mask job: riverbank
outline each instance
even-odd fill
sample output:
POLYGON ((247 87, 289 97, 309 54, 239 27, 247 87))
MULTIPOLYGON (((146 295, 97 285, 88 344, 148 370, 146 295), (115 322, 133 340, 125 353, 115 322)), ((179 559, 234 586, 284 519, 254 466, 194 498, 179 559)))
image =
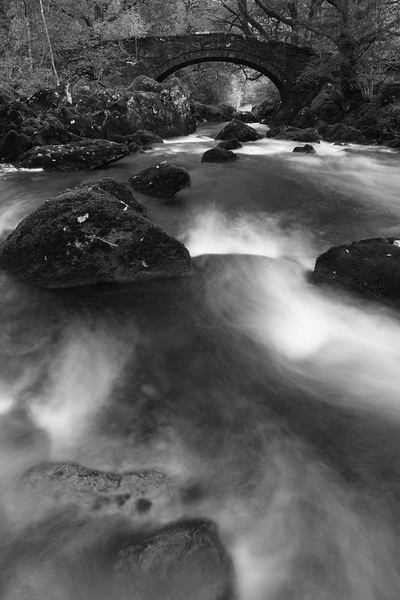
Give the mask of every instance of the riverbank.
POLYGON ((145 77, 138 77, 129 88, 119 90, 83 85, 76 91, 56 89, 41 90, 27 98, 11 99, 0 94, 4 104, 0 107, 0 162, 13 164, 24 163, 24 154, 36 147, 42 148, 55 147, 60 153, 60 146, 65 146, 71 160, 69 170, 74 170, 72 163, 79 149, 79 163, 82 152, 88 156, 86 169, 97 168, 120 158, 129 153, 144 150, 150 143, 161 142, 163 138, 186 135, 196 130, 196 121, 191 111, 190 92, 176 77, 162 84, 145 77), (93 152, 93 140, 105 140, 104 146, 109 149, 107 157, 101 163, 103 150, 98 144, 98 152, 93 152), (82 148, 85 140, 91 146, 87 152, 82 148), (144 131, 146 135, 137 135, 144 131))
MULTIPOLYGON (((321 89, 299 112, 287 115, 286 119, 282 121, 280 107, 274 108, 267 104, 255 108, 254 112, 259 119, 271 126, 270 137, 277 137, 281 139, 295 139, 301 130, 313 128, 315 138, 330 142, 382 145, 394 148, 400 148, 400 85, 393 83, 385 87, 370 102, 356 95, 351 99, 344 100, 336 84, 327 83, 321 89)), ((305 141, 316 141, 314 138, 305 141)))

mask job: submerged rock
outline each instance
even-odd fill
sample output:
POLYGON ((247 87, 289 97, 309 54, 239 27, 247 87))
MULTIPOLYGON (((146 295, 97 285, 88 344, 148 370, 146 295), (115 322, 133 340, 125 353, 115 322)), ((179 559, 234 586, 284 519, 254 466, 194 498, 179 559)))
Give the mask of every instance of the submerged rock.
POLYGON ((315 284, 326 284, 363 294, 368 297, 392 303, 400 307, 400 240, 395 238, 376 238, 354 242, 348 245, 333 247, 318 257, 311 280, 315 284))
POLYGON ((239 158, 239 156, 231 151, 224 148, 219 147, 215 147, 205 152, 202 157, 201 162, 230 162, 235 160, 239 158))
POLYGON ((97 512, 102 510, 108 514, 124 512, 133 517, 139 518, 148 514, 156 505, 159 510, 161 505, 165 506, 172 501, 175 493, 171 482, 165 474, 155 471, 143 471, 118 474, 110 473, 87 468, 76 464, 62 463, 58 464, 44 464, 32 469, 22 478, 17 491, 21 503, 21 496, 24 492, 30 502, 34 497, 36 508, 44 500, 44 508, 48 509, 49 502, 56 504, 65 504, 78 506, 80 510, 97 512))
POLYGON ((224 141, 220 142, 217 147, 226 149, 227 150, 232 150, 241 148, 244 146, 236 139, 238 138, 231 138, 231 139, 224 141))
POLYGON ((129 182, 132 188, 139 191, 144 194, 158 197, 171 198, 183 188, 190 185, 190 176, 187 170, 169 162, 164 161, 154 166, 148 168, 129 178, 129 182))
POLYGON ((298 153, 303 153, 308 154, 308 153, 312 154, 317 152, 316 151, 315 148, 311 145, 310 144, 306 144, 303 146, 296 146, 293 150, 293 152, 298 153))
POLYGON ((179 241, 173 238, 138 212, 135 204, 131 205, 127 202, 128 198, 125 192, 121 201, 121 187, 102 182, 93 185, 83 185, 75 189, 65 191, 46 202, 22 221, 0 246, 0 267, 6 272, 17 276, 26 282, 47 288, 69 288, 105 282, 128 282, 186 275, 192 272, 191 258, 188 251, 179 241))
POLYGON ((60 145, 53 145, 36 147, 19 156, 16 166, 26 168, 42 168, 46 171, 57 171, 70 172, 78 170, 92 170, 106 167, 109 164, 121 159, 129 154, 129 149, 125 144, 121 144, 105 140, 86 140, 60 145))
POLYGON ((232 121, 228 124, 219 132, 215 138, 217 140, 228 140, 232 138, 236 138, 239 142, 254 141, 262 138, 263 136, 253 128, 245 123, 237 119, 232 119, 232 121))
POLYGON ((135 585, 135 589, 143 589, 140 598, 144 600, 182 598, 190 598, 194 600, 227 600, 233 597, 232 565, 227 554, 218 538, 216 526, 210 521, 204 520, 174 522, 151 534, 135 540, 119 552, 117 564, 120 575, 129 575, 135 585))

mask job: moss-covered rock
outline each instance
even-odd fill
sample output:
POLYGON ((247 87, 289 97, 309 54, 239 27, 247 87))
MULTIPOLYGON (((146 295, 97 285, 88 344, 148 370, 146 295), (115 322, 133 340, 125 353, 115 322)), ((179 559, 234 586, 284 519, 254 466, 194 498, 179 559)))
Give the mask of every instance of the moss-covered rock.
POLYGON ((400 240, 393 238, 376 238, 354 242, 348 245, 333 247, 318 257, 312 277, 312 282, 319 285, 323 284, 355 292, 364 296, 393 304, 400 308, 400 240))
POLYGON ((144 194, 157 197, 171 198, 183 188, 190 185, 190 176, 187 170, 169 162, 164 161, 142 171, 128 179, 132 188, 139 191, 144 194))
POLYGON ((219 163, 224 162, 231 162, 239 158, 238 155, 231 151, 224 148, 219 147, 215 147, 205 152, 202 157, 201 162, 215 162, 219 163))
POLYGON ((253 128, 245 123, 237 119, 232 119, 232 121, 225 126, 217 135, 215 139, 218 140, 228 140, 232 138, 235 138, 241 142, 254 141, 262 138, 262 135, 253 128))
POLYGON ((19 156, 16 165, 23 168, 42 168, 46 171, 55 171, 70 172, 78 170, 85 170, 89 171, 95 169, 104 168, 109 164, 121 159, 129 154, 129 148, 124 144, 120 144, 106 140, 85 140, 59 145, 49 145, 33 148, 27 152, 19 156))
POLYGON ((184 246, 142 215, 126 201, 126 194, 121 201, 121 189, 115 189, 107 182, 99 185, 85 185, 62 193, 49 200, 25 218, 0 246, 0 266, 3 270, 20 278, 24 281, 44 288, 69 288, 105 282, 116 282, 120 283, 186 275, 192 272, 191 256, 184 246))

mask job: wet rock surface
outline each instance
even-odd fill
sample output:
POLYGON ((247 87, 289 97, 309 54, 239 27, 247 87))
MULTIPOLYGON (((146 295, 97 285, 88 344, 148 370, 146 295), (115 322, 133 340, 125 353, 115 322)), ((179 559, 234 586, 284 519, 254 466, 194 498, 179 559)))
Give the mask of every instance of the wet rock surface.
POLYGON ((164 161, 142 171, 136 175, 129 178, 129 183, 133 189, 137 190, 144 194, 157 197, 171 198, 183 188, 190 185, 190 176, 187 170, 168 161, 164 161))
POLYGON ((132 575, 135 581, 143 577, 143 573, 152 573, 154 581, 146 581, 144 598, 158 598, 161 593, 160 599, 187 598, 194 600, 229 600, 233 598, 232 573, 229 559, 218 539, 216 529, 210 521, 193 520, 171 524, 149 536, 141 542, 131 544, 118 553, 118 573, 132 575))
POLYGON ((145 130, 139 130, 133 134, 130 138, 131 143, 135 143, 139 146, 144 146, 153 144, 158 143, 165 143, 162 137, 152 132, 145 130))
POLYGON ((202 157, 201 162, 213 162, 217 163, 226 162, 230 162, 234 161, 240 157, 231 151, 224 148, 219 147, 215 147, 205 152, 202 157))
POLYGON ((306 144, 303 146, 296 146, 293 150, 294 153, 313 154, 317 153, 316 152, 315 148, 311 145, 310 144, 306 144))
POLYGON ((17 276, 24 281, 46 288, 65 288, 89 285, 101 282, 130 282, 156 278, 175 277, 190 274, 192 269, 190 255, 184 246, 138 212, 135 203, 127 204, 129 189, 124 190, 107 179, 105 183, 98 183, 93 186, 85 185, 61 193, 49 200, 24 219, 6 239, 0 248, 0 267, 6 272, 17 276))
POLYGON ((282 140, 287 140, 303 142, 319 142, 320 136, 318 132, 315 128, 311 128, 301 129, 290 127, 281 127, 277 129, 272 129, 267 132, 267 137, 282 140))
POLYGON ((373 299, 400 306, 400 240, 391 237, 362 240, 350 244, 332 248, 318 257, 311 280, 315 284, 319 285, 324 284, 357 293, 373 299))
POLYGON ((231 138, 231 139, 224 141, 220 142, 217 147, 226 149, 227 150, 232 150, 241 148, 244 146, 235 138, 231 138))
POLYGON ((58 505, 73 505, 78 507, 81 512, 97 513, 101 511, 107 514, 129 514, 131 518, 139 519, 149 515, 153 509, 162 506, 165 511, 169 503, 173 502, 175 492, 172 483, 165 474, 155 471, 142 471, 118 474, 95 470, 80 465, 64 463, 65 464, 45 464, 34 468, 24 476, 18 487, 19 501, 21 503, 21 495, 24 491, 30 503, 34 496, 37 509, 41 503, 46 511, 51 503, 58 505))
POLYGON ((255 141, 264 137, 252 127, 241 121, 237 119, 232 119, 232 121, 223 128, 217 135, 215 139, 218 140, 228 140, 234 138, 241 142, 251 141, 255 141))
POLYGON ((1 584, 2 597, 6 600, 56 598, 109 600, 114 597, 123 600, 172 600, 189 598, 193 600, 232 600, 234 583, 231 562, 219 539, 217 529, 211 521, 200 519, 174 521, 164 526, 159 523, 136 528, 130 520, 101 515, 90 519, 84 519, 71 509, 55 514, 15 536, 6 553, 8 561, 2 570, 3 577, 1 584), (24 573, 23 577, 13 577, 16 569, 24 573))
POLYGON ((16 166, 24 168, 42 168, 46 171, 55 171, 70 172, 78 170, 91 170, 103 168, 111 163, 121 159, 129 154, 129 148, 124 144, 120 144, 106 140, 88 140, 60 145, 38 146, 19 156, 16 162, 16 166))

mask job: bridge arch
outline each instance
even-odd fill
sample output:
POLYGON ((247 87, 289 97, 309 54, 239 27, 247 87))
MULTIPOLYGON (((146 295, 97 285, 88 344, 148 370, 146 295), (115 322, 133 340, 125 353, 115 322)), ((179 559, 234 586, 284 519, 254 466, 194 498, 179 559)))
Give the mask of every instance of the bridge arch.
POLYGON ((284 104, 293 96, 294 85, 314 54, 309 48, 300 48, 291 44, 273 41, 260 41, 251 37, 223 32, 193 34, 156 37, 146 37, 135 40, 123 40, 124 47, 136 60, 136 64, 140 65, 141 73, 161 81, 176 71, 192 64, 216 61, 229 62, 246 66, 258 71, 269 78, 277 87, 284 104))
POLYGON ((227 52, 219 48, 213 48, 206 51, 192 52, 181 55, 173 58, 162 65, 154 77, 157 81, 161 82, 176 71, 188 66, 204 62, 226 62, 249 67, 259 72, 269 78, 276 86, 283 100, 287 91, 287 83, 285 75, 279 68, 272 64, 267 65, 257 57, 250 54, 240 53, 242 54, 227 52))

